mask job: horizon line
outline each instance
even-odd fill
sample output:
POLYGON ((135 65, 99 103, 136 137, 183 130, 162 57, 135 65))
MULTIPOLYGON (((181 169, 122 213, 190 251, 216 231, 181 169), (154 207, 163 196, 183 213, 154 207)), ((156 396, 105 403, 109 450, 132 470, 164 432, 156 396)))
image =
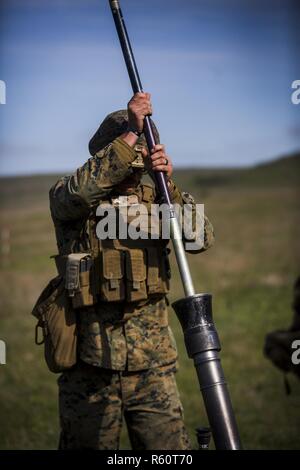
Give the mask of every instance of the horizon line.
MULTIPOLYGON (((196 166, 192 165, 188 166, 179 166, 174 169, 174 174, 178 171, 199 170, 199 171, 204 170, 245 170, 258 167, 263 165, 275 163, 277 161, 287 159, 293 157, 300 157, 300 149, 293 152, 269 159, 265 159, 250 165, 233 165, 219 166, 221 165, 209 166, 205 165, 201 166, 196 166)), ((45 171, 25 173, 0 173, 0 179, 9 178, 36 177, 41 176, 56 176, 74 173, 75 169, 71 171, 66 169, 62 171, 45 171)))

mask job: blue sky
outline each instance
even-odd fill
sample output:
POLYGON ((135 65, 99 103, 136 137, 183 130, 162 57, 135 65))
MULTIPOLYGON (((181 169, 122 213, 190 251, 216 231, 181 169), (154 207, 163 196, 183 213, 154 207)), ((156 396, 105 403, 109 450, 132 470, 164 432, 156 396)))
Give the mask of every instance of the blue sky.
MULTIPOLYGON (((176 166, 244 166, 290 153, 300 148, 300 105, 296 106, 291 103, 291 82, 300 78, 298 20, 295 2, 287 0, 122 0, 121 4, 145 90, 152 93, 155 120, 160 130, 161 138, 176 166)), ((13 174, 72 171, 88 158, 88 141, 104 117, 111 111, 125 107, 132 93, 107 0, 1 0, 0 39, 0 79, 7 83, 7 104, 0 106, 0 174, 13 174)))

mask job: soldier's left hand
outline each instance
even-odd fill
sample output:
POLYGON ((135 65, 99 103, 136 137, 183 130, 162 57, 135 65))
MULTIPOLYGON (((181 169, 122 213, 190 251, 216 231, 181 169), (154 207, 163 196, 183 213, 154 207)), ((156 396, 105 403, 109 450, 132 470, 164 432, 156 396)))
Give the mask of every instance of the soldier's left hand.
POLYGON ((165 152, 165 145, 158 144, 153 148, 150 157, 145 147, 143 150, 143 156, 145 159, 146 166, 148 170, 157 171, 161 171, 166 173, 168 179, 171 178, 173 171, 173 167, 171 159, 165 152))

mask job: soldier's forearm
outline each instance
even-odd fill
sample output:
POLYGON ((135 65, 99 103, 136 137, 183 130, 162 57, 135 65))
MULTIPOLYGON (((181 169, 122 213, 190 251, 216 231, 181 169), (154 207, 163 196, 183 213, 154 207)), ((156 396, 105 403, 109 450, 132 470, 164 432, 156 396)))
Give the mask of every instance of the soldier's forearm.
POLYGON ((137 156, 135 150, 127 143, 118 137, 114 142, 91 158, 71 176, 63 178, 54 186, 50 192, 50 200, 51 210, 54 217, 63 221, 78 219, 85 216, 91 207, 97 204, 102 199, 118 184, 131 174, 131 163, 137 156))
POLYGON ((132 173, 131 163, 137 156, 135 150, 125 141, 119 137, 106 147, 91 158, 71 176, 62 179, 54 186, 50 192, 50 198, 51 210, 55 217, 60 220, 73 220, 85 217, 89 209, 109 194, 112 189, 132 173))
POLYGON ((131 131, 129 131, 124 133, 120 136, 120 140, 121 139, 125 142, 131 147, 134 147, 136 144, 139 138, 139 136, 133 132, 131 131))
POLYGON ((136 136, 132 137, 128 134, 125 141, 121 136, 116 139, 106 148, 103 151, 96 154, 94 164, 95 170, 91 172, 91 176, 95 176, 97 185, 100 188, 107 191, 111 190, 115 186, 122 182, 126 177, 131 175, 132 173, 131 163, 135 160, 137 156, 136 152, 132 146, 136 136))
POLYGON ((183 205, 183 202, 180 190, 178 188, 175 183, 173 179, 169 179, 171 180, 168 180, 168 186, 170 194, 171 201, 172 203, 176 203, 182 205, 183 205))
MULTIPOLYGON (((188 193, 184 192, 182 193, 176 185, 174 181, 171 178, 168 182, 169 191, 170 191, 171 200, 173 204, 179 204, 183 207, 184 204, 189 204, 193 206, 192 215, 192 229, 194 233, 196 229, 196 203, 193 197, 188 193)), ((212 225, 208 218, 204 214, 204 221, 203 219, 204 227, 204 244, 198 247, 199 249, 190 252, 196 254, 206 250, 211 247, 214 243, 214 230, 212 225)), ((186 240, 184 236, 183 237, 185 241, 191 241, 192 237, 186 240)))
POLYGON ((56 220, 63 221, 78 220, 87 216, 89 212, 89 207, 77 191, 77 180, 76 175, 61 178, 51 189, 49 193, 50 205, 51 213, 54 221, 56 220))

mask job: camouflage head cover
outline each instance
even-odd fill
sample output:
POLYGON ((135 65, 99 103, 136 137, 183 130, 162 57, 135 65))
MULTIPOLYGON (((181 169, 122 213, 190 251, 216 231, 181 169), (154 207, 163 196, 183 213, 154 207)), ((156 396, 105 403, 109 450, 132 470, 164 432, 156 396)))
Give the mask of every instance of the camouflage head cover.
MULTIPOLYGON (((91 139, 89 143, 89 153, 93 156, 126 131, 128 127, 128 115, 127 110, 119 110, 108 115, 104 120, 94 135, 91 139)), ((132 168, 143 168, 144 166, 143 160, 140 154, 138 158, 132 162, 132 168)), ((142 134, 137 142, 136 150, 138 151, 140 146, 146 146, 146 142, 144 134, 142 134)), ((156 138, 159 143, 159 134, 157 129, 152 119, 151 122, 155 138, 156 138)))

